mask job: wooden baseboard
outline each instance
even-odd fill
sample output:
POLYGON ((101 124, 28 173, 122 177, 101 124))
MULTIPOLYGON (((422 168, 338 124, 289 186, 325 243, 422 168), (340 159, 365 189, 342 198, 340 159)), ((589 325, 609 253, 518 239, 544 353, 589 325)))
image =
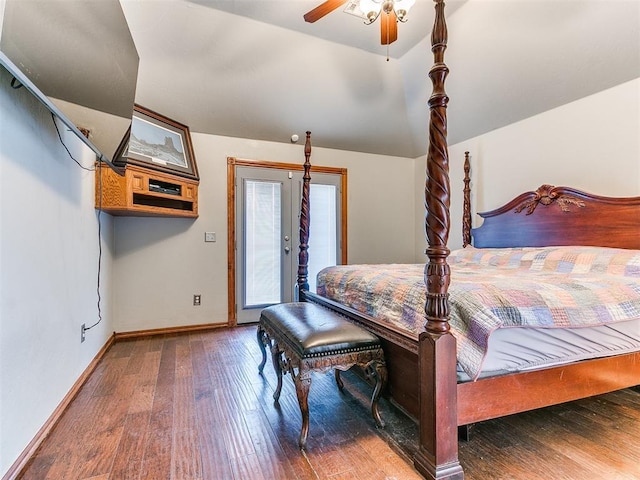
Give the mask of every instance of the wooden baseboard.
POLYGON ((218 324, 204 324, 183 326, 162 328, 116 333, 114 332, 115 339, 116 341, 128 339, 132 339, 150 336, 165 335, 170 335, 191 333, 199 331, 206 331, 219 328, 223 328, 229 326, 227 323, 222 323, 218 324))
POLYGON ((112 345, 115 343, 116 337, 114 332, 109 338, 77 380, 69 391, 51 415, 2 478, 2 480, 12 480, 17 479, 29 461, 41 444, 46 438, 57 423, 65 411, 76 396, 85 382, 95 369, 98 364, 112 345))

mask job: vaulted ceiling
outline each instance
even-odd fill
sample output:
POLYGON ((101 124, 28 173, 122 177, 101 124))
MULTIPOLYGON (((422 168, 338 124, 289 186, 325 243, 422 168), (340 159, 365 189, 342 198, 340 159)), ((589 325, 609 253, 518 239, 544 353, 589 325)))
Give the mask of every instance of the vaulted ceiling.
MULTIPOLYGON (((190 126, 190 131, 288 143, 291 136, 311 129, 316 146, 413 158, 426 154, 428 113, 426 103, 432 87, 427 74, 431 65, 430 32, 434 14, 432 1, 417 0, 407 22, 398 26, 398 40, 387 48, 380 45, 379 25, 366 26, 363 20, 336 10, 312 25, 303 21, 303 14, 318 5, 322 0, 267 1, 263 0, 120 0, 140 57, 136 102, 190 126)), ((450 68, 446 89, 449 96, 449 143, 453 144, 622 83, 640 76, 640 0, 451 0, 446 7, 450 42, 444 59, 450 68)))

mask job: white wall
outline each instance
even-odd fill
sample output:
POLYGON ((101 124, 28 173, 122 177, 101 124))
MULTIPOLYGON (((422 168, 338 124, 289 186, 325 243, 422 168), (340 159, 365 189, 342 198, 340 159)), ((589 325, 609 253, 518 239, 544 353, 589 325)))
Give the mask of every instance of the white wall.
MULTIPOLYGON (((80 342, 81 324, 91 325, 97 320, 97 293, 98 239, 97 216, 94 206, 94 174, 79 168, 69 157, 59 141, 49 112, 24 88, 14 90, 8 85, 12 77, 0 67, 0 394, 0 474, 4 474, 32 439, 104 344, 113 330, 110 303, 112 224, 109 215, 103 215, 102 308, 103 323, 88 331, 85 343, 80 342)), ((60 127, 65 143, 80 162, 91 167, 96 157, 78 139, 60 127)))
MULTIPOLYGON (((473 227, 479 226, 481 219, 475 213, 497 208, 521 193, 535 189, 543 184, 570 186, 596 194, 608 196, 640 196, 640 78, 615 87, 450 147, 449 152, 451 175, 452 203, 451 207, 452 215, 450 245, 452 249, 461 247, 461 225, 464 151, 470 150, 473 227)), ((421 234, 416 226, 416 258, 422 261, 424 248, 418 248, 421 234)), ((420 169, 424 170, 425 158, 415 160, 420 169)), ((416 190, 416 203, 423 193, 416 190)))
MULTIPOLYGON (((154 218, 116 218, 115 279, 114 283, 115 327, 118 332, 208 323, 223 323, 227 321, 226 157, 297 163, 303 162, 303 146, 200 134, 192 134, 200 175, 200 216, 197 220, 154 218), (217 243, 204 243, 204 231, 216 231, 217 243), (193 293, 202 293, 202 307, 191 306, 193 293)), ((640 194, 639 97, 639 79, 450 147, 451 205, 450 248, 460 248, 462 241, 462 199, 464 150, 470 150, 472 166, 472 211, 477 225, 475 212, 496 208, 523 191, 534 189, 543 183, 562 184, 605 195, 631 196, 640 194)), ((348 205, 349 263, 402 262, 424 262, 424 187, 425 157, 414 160, 313 148, 312 163, 317 165, 347 167, 348 171, 348 205)))
MULTIPOLYGON (((201 179, 199 190, 199 219, 188 219, 115 217, 114 310, 116 331, 120 332, 210 323, 225 323, 227 319, 227 157, 300 164, 304 163, 303 142, 295 145, 192 133, 195 155, 201 179), (216 231, 217 243, 204 243, 204 231, 216 231), (202 294, 202 306, 192 307, 192 296, 197 293, 202 294)), ((355 153, 313 147, 311 161, 315 165, 342 167, 348 168, 348 263, 412 262, 415 247, 413 234, 415 209, 413 186, 414 163, 412 159, 355 153)))

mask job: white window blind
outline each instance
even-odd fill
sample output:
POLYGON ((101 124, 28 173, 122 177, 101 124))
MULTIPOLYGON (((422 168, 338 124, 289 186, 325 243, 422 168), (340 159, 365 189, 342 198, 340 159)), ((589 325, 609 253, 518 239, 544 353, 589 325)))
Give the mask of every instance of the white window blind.
POLYGON ((245 243, 245 307, 273 304, 281 302, 281 243, 282 239, 281 204, 281 193, 282 185, 278 182, 246 180, 245 185, 245 243))

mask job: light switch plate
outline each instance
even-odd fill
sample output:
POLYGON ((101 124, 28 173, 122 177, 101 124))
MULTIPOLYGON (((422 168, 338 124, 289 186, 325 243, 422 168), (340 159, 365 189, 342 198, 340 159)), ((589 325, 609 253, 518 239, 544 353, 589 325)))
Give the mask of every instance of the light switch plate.
POLYGON ((205 232, 205 242, 216 242, 216 233, 214 232, 205 232))

